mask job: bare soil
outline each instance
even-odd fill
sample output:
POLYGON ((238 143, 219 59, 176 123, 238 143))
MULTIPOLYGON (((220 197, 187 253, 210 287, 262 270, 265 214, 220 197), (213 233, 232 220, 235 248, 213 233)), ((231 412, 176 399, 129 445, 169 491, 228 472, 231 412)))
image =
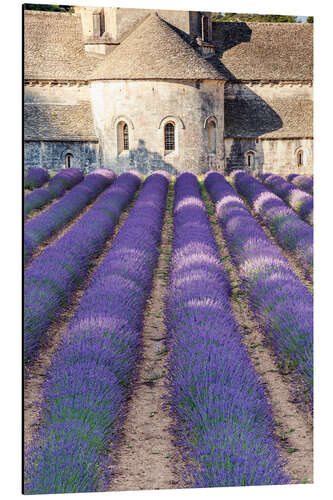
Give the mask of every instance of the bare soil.
POLYGON ((302 404, 296 404, 294 396, 293 377, 283 374, 270 347, 266 343, 259 324, 255 319, 245 296, 241 294, 240 285, 237 269, 233 264, 216 217, 213 204, 205 191, 205 202, 210 214, 211 225, 221 253, 221 257, 225 258, 226 265, 231 281, 234 286, 231 301, 233 313, 240 327, 245 345, 259 379, 263 382, 267 390, 267 397, 272 407, 275 424, 274 431, 278 448, 283 459, 289 461, 285 468, 293 483, 308 482, 313 483, 313 427, 312 416, 302 404))
POLYGON ((91 276, 109 251, 116 236, 120 228, 124 223, 134 202, 134 200, 125 211, 121 215, 119 221, 112 236, 106 242, 100 254, 91 262, 87 276, 78 289, 73 295, 70 302, 64 308, 46 334, 48 341, 40 350, 37 358, 26 368, 24 388, 24 441, 26 446, 29 446, 42 421, 42 415, 39 405, 42 401, 43 396, 42 389, 46 374, 51 362, 52 356, 57 349, 60 341, 66 330, 70 321, 73 317, 78 306, 81 298, 87 288, 88 288, 91 276))
POLYGON ((133 392, 129 400, 127 412, 121 433, 120 443, 114 459, 115 468, 109 491, 171 489, 183 487, 181 475, 181 460, 173 441, 170 430, 173 424, 169 409, 165 405, 165 399, 167 392, 164 379, 167 369, 168 354, 165 347, 165 340, 166 330, 164 318, 164 303, 168 282, 169 258, 171 251, 172 226, 170 217, 171 203, 171 186, 169 190, 168 205, 164 221, 158 264, 155 270, 151 294, 145 311, 142 337, 143 351, 133 392))

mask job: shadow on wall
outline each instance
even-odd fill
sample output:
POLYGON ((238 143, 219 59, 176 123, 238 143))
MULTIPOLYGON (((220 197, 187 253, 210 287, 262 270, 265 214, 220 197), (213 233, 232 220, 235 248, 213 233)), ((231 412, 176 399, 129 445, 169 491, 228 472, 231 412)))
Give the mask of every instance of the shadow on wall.
POLYGON ((232 139, 232 143, 229 154, 226 154, 226 162, 225 171, 228 176, 232 170, 242 169, 247 171, 252 175, 257 176, 263 172, 264 160, 264 154, 262 144, 258 139, 252 138, 254 139, 232 139))
POLYGON ((145 140, 139 139, 137 148, 129 150, 129 154, 122 154, 109 163, 108 167, 114 170, 118 174, 129 169, 135 168, 143 174, 152 173, 157 170, 164 170, 168 172, 172 175, 177 175, 177 170, 169 163, 167 163, 159 153, 149 151, 145 145, 145 140))
MULTIPOLYGON (((224 136, 226 140, 226 161, 225 166, 227 174, 234 169, 245 169, 254 174, 263 172, 264 156, 262 144, 258 138, 262 135, 282 128, 283 122, 280 116, 258 95, 251 90, 247 85, 238 82, 236 77, 220 60, 214 64, 219 71, 228 74, 228 79, 235 83, 226 83, 225 90, 225 123, 224 136), (254 152, 254 165, 248 165, 248 152, 254 152), (231 140, 233 145, 228 144, 231 140)), ((251 39, 252 31, 246 23, 240 22, 233 22, 229 23, 216 23, 214 34, 216 41, 216 52, 217 58, 221 59, 224 53, 240 43, 248 43, 251 39)))

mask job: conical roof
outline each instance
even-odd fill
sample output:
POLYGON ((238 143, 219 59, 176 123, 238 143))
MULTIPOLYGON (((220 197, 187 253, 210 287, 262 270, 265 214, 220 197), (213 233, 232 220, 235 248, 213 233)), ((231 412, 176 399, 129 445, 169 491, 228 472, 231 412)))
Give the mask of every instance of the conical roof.
POLYGON ((91 75, 90 80, 129 79, 139 80, 144 79, 217 79, 222 80, 227 79, 206 60, 202 57, 167 23, 154 13, 148 16, 126 39, 110 53, 91 75))

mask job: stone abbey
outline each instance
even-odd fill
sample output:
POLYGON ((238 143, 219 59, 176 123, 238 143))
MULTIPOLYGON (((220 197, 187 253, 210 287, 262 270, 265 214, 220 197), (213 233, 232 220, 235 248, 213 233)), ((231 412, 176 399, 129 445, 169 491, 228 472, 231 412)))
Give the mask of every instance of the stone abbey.
POLYGON ((117 8, 75 7, 75 13, 24 11, 24 116, 25 168, 39 166, 56 171, 64 167, 78 167, 88 172, 98 167, 112 168, 117 173, 134 167, 146 174, 162 168, 174 174, 187 170, 197 174, 213 169, 226 173, 239 168, 253 172, 292 173, 313 174, 313 98, 312 94, 313 66, 313 24, 277 23, 212 22, 210 12, 177 11, 117 8))

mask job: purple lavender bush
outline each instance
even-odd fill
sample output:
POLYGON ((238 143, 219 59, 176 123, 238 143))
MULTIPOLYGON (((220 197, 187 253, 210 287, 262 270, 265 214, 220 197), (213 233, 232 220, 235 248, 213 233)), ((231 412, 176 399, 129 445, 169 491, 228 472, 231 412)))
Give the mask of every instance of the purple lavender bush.
POLYGON ((261 174, 260 175, 260 179, 261 181, 265 181, 269 176, 274 175, 270 173, 263 173, 261 174))
POLYGON ((309 176, 296 174, 291 174, 287 176, 287 180, 295 185, 302 190, 313 196, 313 178, 309 176))
POLYGON ((107 238, 111 236, 118 221, 121 213, 132 199, 140 183, 138 176, 133 174, 124 173, 116 181, 101 197, 95 205, 60 239, 48 248, 38 257, 34 261, 25 273, 24 300, 24 356, 25 362, 29 362, 34 356, 43 342, 47 330, 71 295, 77 288, 82 280, 87 274, 89 263, 100 251, 107 238))
POLYGON ((284 201, 306 222, 312 225, 313 223, 313 197, 300 189, 292 183, 287 181, 280 176, 271 174, 264 179, 261 179, 270 190, 284 201))
POLYGON ((307 276, 311 279, 313 270, 313 228, 298 217, 293 210, 288 207, 280 198, 270 191, 260 182, 244 171, 239 170, 231 172, 231 177, 234 181, 237 192, 247 200, 256 214, 260 216, 265 224, 269 229, 279 245, 284 249, 294 254, 306 272, 307 276))
POLYGON ((278 359, 299 374, 305 389, 312 401, 313 381, 313 296, 293 273, 288 261, 276 246, 271 242, 262 229, 248 211, 244 203, 225 180, 222 175, 215 172, 207 173, 205 185, 213 201, 216 205, 216 214, 233 261, 238 270, 243 290, 248 297, 252 309, 261 326, 267 342, 271 345, 278 359))
POLYGON ((26 218, 32 211, 32 210, 41 208, 46 204, 56 198, 58 198, 64 194, 66 190, 71 188, 83 180, 84 176, 81 170, 77 168, 75 168, 68 170, 62 170, 51 179, 47 187, 34 190, 34 192, 24 197, 24 217, 26 218))
POLYGON ((173 248, 171 259, 170 287, 166 307, 168 348, 170 352, 168 376, 172 408, 176 417, 178 443, 185 452, 186 462, 191 464, 185 472, 187 484, 196 487, 207 487, 276 484, 286 484, 289 480, 284 472, 273 434, 274 426, 271 409, 265 395, 264 387, 258 379, 242 341, 238 326, 232 314, 229 298, 230 285, 222 266, 222 262, 216 242, 212 233, 205 207, 200 197, 198 181, 192 173, 183 173, 177 179, 175 185, 173 248))
POLYGON ((85 179, 73 188, 56 203, 43 213, 37 217, 25 224, 24 231, 24 258, 26 262, 30 259, 35 249, 44 241, 60 230, 84 208, 89 203, 96 199, 99 194, 108 186, 113 182, 110 177, 99 174, 91 173, 85 177, 85 179))
POLYGON ((26 175, 25 174, 24 182, 24 186, 30 189, 38 188, 42 186, 44 184, 50 179, 49 172, 46 170, 42 168, 29 168, 26 175))
POLYGON ((146 179, 138 198, 114 241, 111 249, 93 275, 89 285, 50 365, 44 386, 43 425, 27 455, 25 494, 45 493, 88 492, 104 489, 110 478, 105 471, 110 465, 108 455, 115 445, 120 422, 124 413, 124 407, 139 357, 144 308, 151 289, 153 274, 159 254, 158 247, 160 240, 168 186, 168 181, 163 175, 153 174, 146 179))

